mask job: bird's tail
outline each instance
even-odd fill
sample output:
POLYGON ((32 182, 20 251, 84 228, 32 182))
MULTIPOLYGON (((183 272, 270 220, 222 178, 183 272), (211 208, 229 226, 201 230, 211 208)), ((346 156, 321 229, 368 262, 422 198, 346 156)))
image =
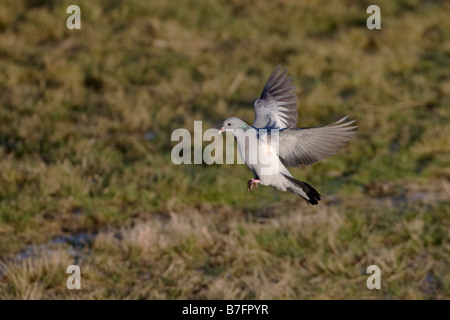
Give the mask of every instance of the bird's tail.
POLYGON ((308 183, 297 180, 294 178, 283 174, 283 176, 287 179, 288 179, 291 184, 291 186, 287 187, 288 190, 300 197, 304 199, 309 203, 307 204, 317 205, 319 201, 320 200, 321 200, 320 194, 310 185, 308 183))

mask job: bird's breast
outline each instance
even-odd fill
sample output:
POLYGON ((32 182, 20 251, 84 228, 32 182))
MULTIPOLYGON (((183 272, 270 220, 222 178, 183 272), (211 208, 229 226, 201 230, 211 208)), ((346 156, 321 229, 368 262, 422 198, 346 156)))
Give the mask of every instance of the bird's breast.
POLYGON ((283 166, 279 160, 278 153, 274 148, 279 144, 272 143, 270 137, 266 134, 259 135, 256 130, 251 130, 253 132, 248 132, 249 130, 247 130, 246 134, 242 134, 236 137, 238 149, 242 159, 252 171, 254 171, 262 180, 264 176, 268 176, 278 174, 280 171, 280 166, 283 166))

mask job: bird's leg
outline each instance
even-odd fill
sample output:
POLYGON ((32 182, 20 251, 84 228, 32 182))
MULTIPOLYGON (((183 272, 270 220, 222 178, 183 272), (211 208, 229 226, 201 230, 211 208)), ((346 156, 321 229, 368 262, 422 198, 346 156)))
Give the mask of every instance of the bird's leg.
POLYGON ((252 179, 248 181, 247 186, 247 191, 252 191, 253 189, 257 189, 257 184, 260 183, 260 180, 255 178, 252 178, 252 179))

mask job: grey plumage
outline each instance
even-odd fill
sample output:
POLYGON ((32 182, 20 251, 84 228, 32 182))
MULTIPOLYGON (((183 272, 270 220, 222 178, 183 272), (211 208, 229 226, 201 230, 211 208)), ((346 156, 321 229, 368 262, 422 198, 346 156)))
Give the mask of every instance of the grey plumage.
POLYGON ((349 126, 356 121, 343 122, 349 117, 345 117, 340 120, 328 126, 311 128, 292 128, 280 132, 279 151, 279 156, 282 163, 290 167, 298 167, 301 165, 310 165, 330 156, 352 139, 356 132, 354 130, 358 126, 349 126))
POLYGON ((282 191, 288 190, 304 199, 310 204, 317 204, 320 199, 320 194, 313 187, 306 183, 295 179, 286 167, 298 167, 302 165, 309 165, 329 157, 351 140, 355 134, 357 126, 351 126, 355 121, 347 121, 347 116, 329 126, 306 128, 296 128, 297 120, 297 109, 295 89, 292 83, 292 78, 287 75, 287 71, 278 66, 267 80, 261 95, 254 103, 255 119, 251 127, 239 118, 232 117, 225 120, 219 132, 232 131, 235 137, 240 155, 255 177, 247 183, 247 190, 251 190, 259 183, 273 186, 282 191))
POLYGON ((254 101, 255 119, 252 125, 254 128, 277 129, 295 127, 297 122, 297 106, 296 102, 297 98, 294 87, 291 83, 293 78, 287 76, 287 70, 280 72, 282 66, 277 66, 277 67, 267 81, 260 97, 254 101))

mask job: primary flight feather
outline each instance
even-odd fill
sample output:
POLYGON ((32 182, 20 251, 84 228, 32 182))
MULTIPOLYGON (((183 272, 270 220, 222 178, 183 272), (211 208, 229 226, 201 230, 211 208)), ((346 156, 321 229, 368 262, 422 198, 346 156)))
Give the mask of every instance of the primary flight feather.
POLYGON ((298 116, 295 89, 292 83, 292 77, 288 76, 287 71, 278 66, 267 80, 261 95, 254 103, 255 119, 251 126, 236 117, 227 118, 218 132, 231 131, 235 138, 241 157, 253 173, 255 177, 247 182, 247 191, 252 190, 259 184, 273 186, 282 191, 288 190, 302 198, 310 204, 316 205, 321 198, 319 193, 311 186, 305 182, 297 180, 293 177, 286 167, 298 167, 302 165, 309 165, 326 158, 333 154, 355 136, 357 126, 351 126, 355 121, 347 121, 347 116, 328 126, 308 128, 296 128, 298 116))

